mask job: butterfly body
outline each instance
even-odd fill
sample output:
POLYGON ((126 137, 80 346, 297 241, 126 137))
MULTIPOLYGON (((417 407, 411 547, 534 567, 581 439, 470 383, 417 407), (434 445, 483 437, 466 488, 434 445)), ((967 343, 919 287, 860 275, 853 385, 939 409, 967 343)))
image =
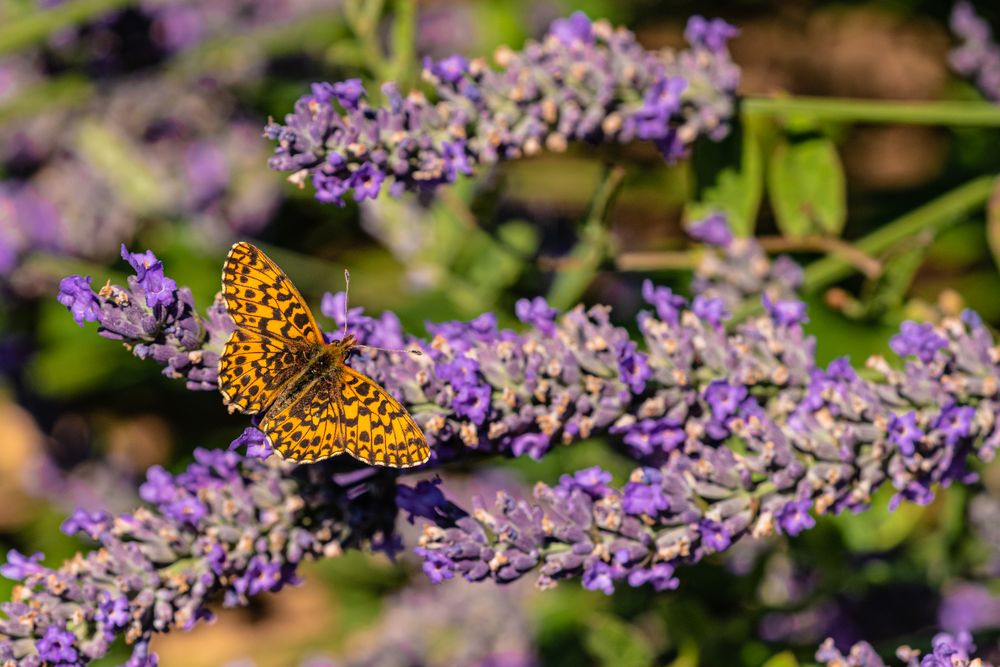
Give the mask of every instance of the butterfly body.
POLYGON ((407 411, 377 383, 347 366, 347 357, 358 342, 350 334, 342 340, 327 343, 302 297, 281 270, 258 248, 243 242, 234 245, 223 268, 223 292, 229 313, 236 325, 219 361, 219 386, 225 402, 240 412, 260 415, 259 426, 279 455, 295 462, 315 462, 345 452, 369 464, 406 468, 427 461, 430 452, 422 432, 407 411))

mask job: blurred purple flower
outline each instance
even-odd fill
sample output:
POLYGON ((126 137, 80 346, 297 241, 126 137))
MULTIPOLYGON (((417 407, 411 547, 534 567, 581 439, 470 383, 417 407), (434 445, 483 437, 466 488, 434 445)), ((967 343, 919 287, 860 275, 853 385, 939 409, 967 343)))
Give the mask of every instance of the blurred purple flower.
POLYGON ((733 236, 725 216, 719 213, 712 213, 703 219, 695 222, 688 226, 686 232, 693 238, 709 245, 725 248, 733 242, 733 236))
POLYGON ((951 29, 962 42, 949 53, 949 61, 952 67, 958 74, 972 79, 984 96, 995 102, 1000 102, 1000 48, 994 40, 991 27, 984 19, 977 15, 972 4, 964 0, 960 0, 953 8, 950 19, 951 29))
POLYGON ((915 356, 925 363, 931 362, 936 351, 946 347, 947 342, 944 338, 937 334, 932 324, 907 321, 902 324, 900 332, 890 340, 890 346, 892 350, 901 356, 915 356))
MULTIPOLYGON (((921 657, 920 652, 908 646, 900 646, 896 651, 896 655, 906 667, 994 667, 993 663, 971 657, 975 650, 970 633, 961 632, 954 635, 942 633, 933 638, 931 652, 921 657)), ((818 662, 829 667, 886 667, 886 664, 871 645, 866 642, 860 642, 851 647, 847 655, 840 652, 836 647, 832 639, 827 639, 817 651, 815 657, 818 662)))
POLYGON ((947 586, 944 592, 938 612, 938 621, 941 628, 947 633, 972 632, 986 628, 994 628, 1000 626, 1000 598, 992 593, 983 585, 966 582, 961 582, 947 586))
POLYGON ((593 38, 593 25, 589 18, 582 12, 577 11, 568 17, 555 20, 551 25, 550 32, 552 36, 567 46, 571 46, 575 43, 590 44, 593 38))

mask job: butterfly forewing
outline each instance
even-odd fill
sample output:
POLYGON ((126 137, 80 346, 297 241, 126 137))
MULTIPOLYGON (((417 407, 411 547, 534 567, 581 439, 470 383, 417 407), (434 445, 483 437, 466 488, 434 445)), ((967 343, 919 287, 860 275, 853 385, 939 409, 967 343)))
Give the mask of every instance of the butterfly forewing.
POLYGON ((367 464, 408 467, 427 462, 430 452, 422 432, 404 408, 375 382, 345 365, 344 356, 349 347, 324 345, 322 333, 300 294, 280 268, 256 247, 242 242, 234 245, 223 268, 223 295, 236 328, 225 347, 219 363, 219 387, 226 402, 247 414, 264 413, 260 426, 277 452, 286 459, 298 462, 315 462, 346 451, 367 464))
POLYGON ((288 397, 272 407, 261 421, 260 427, 268 436, 274 449, 284 458, 298 462, 315 462, 343 452, 345 448, 341 424, 341 414, 337 403, 334 399, 335 389, 333 377, 327 376, 315 380, 297 395, 288 397))
POLYGON ((301 295, 281 269, 260 250, 251 244, 240 242, 233 246, 223 267, 223 293, 229 314, 238 327, 268 337, 289 341, 323 344, 322 333, 301 295))
POLYGON ((231 336, 219 361, 219 386, 225 401, 247 414, 255 414, 266 409, 310 362, 313 357, 320 352, 321 347, 314 344, 293 343, 265 336, 245 329, 237 328, 231 336))

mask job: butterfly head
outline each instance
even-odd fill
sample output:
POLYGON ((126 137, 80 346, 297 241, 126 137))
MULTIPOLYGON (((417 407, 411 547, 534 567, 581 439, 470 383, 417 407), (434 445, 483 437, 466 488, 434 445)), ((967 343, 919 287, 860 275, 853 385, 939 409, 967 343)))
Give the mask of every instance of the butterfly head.
POLYGON ((336 340, 330 343, 329 347, 333 349, 335 354, 342 359, 346 359, 351 350, 359 344, 356 338, 353 334, 349 334, 341 340, 336 340))

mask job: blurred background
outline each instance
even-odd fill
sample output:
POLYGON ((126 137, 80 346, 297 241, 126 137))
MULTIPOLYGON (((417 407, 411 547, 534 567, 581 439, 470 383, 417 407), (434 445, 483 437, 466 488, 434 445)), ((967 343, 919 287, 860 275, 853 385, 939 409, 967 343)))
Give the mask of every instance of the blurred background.
MULTIPOLYGON (((831 239, 854 242, 906 215, 928 215, 928 201, 1000 171, 999 130, 972 124, 870 122, 744 111, 727 141, 696 147, 694 160, 670 166, 647 144, 616 149, 614 160, 624 168, 621 190, 607 216, 608 256, 577 282, 559 282, 610 154, 587 146, 503 164, 425 197, 409 195, 340 208, 321 204, 266 165, 274 145, 260 135, 268 117, 282 118, 312 82, 361 77, 370 88, 394 79, 403 91, 418 83, 422 56, 488 56, 500 44, 515 48, 543 33, 552 20, 578 9, 634 30, 645 47, 683 46, 683 24, 692 13, 723 17, 742 31, 730 46, 747 100, 798 96, 981 103, 984 95, 949 69, 951 3, 939 0, 694 2, 527 0, 357 2, 329 0, 0 0, 0 507, 0 544, 60 562, 85 545, 61 534, 57 526, 74 507, 126 511, 139 503, 136 489, 150 464, 182 470, 195 447, 225 447, 247 423, 226 413, 216 393, 192 391, 74 322, 55 298, 60 278, 75 272, 123 284, 127 270, 118 249, 153 250, 179 285, 188 285, 203 308, 219 290, 220 265, 233 241, 251 238, 283 266, 316 310, 324 292, 341 290, 343 268, 352 271, 352 301, 374 314, 391 308, 412 333, 422 334, 424 322, 471 318, 490 310, 511 327, 516 299, 547 294, 561 308, 579 301, 613 305, 615 321, 627 325, 640 307, 639 286, 646 277, 685 292, 697 256, 682 226, 712 194, 707 185, 745 152, 744 138, 754 131, 762 164, 774 164, 804 139, 820 142, 843 207, 821 237, 796 234, 766 195, 742 227, 807 265, 838 246, 831 239)), ((450 582, 431 588, 415 562, 354 554, 304 567, 305 585, 256 599, 191 632, 161 636, 152 643, 164 665, 289 665, 301 662, 378 665, 793 665, 810 663, 817 644, 830 634, 845 645, 864 638, 884 650, 906 642, 925 647, 936 628, 977 627, 980 647, 996 646, 1000 631, 1000 535, 1000 472, 993 467, 977 487, 951 488, 926 509, 907 505, 888 515, 886 494, 868 514, 824 520, 798 538, 757 541, 683 571, 678 591, 621 590, 608 597, 569 583, 553 591, 450 582)), ((863 265, 806 284, 819 361, 884 353, 898 322, 973 307, 992 325, 1000 324, 999 221, 988 218, 982 186, 969 211, 877 249, 886 274, 865 277, 863 265)), ((623 479, 632 465, 598 440, 554 451, 542 461, 499 461, 474 475, 450 471, 450 482, 469 494, 557 479, 560 473, 599 463, 623 479)), ((975 8, 996 27, 1000 9, 985 0, 975 8)))

